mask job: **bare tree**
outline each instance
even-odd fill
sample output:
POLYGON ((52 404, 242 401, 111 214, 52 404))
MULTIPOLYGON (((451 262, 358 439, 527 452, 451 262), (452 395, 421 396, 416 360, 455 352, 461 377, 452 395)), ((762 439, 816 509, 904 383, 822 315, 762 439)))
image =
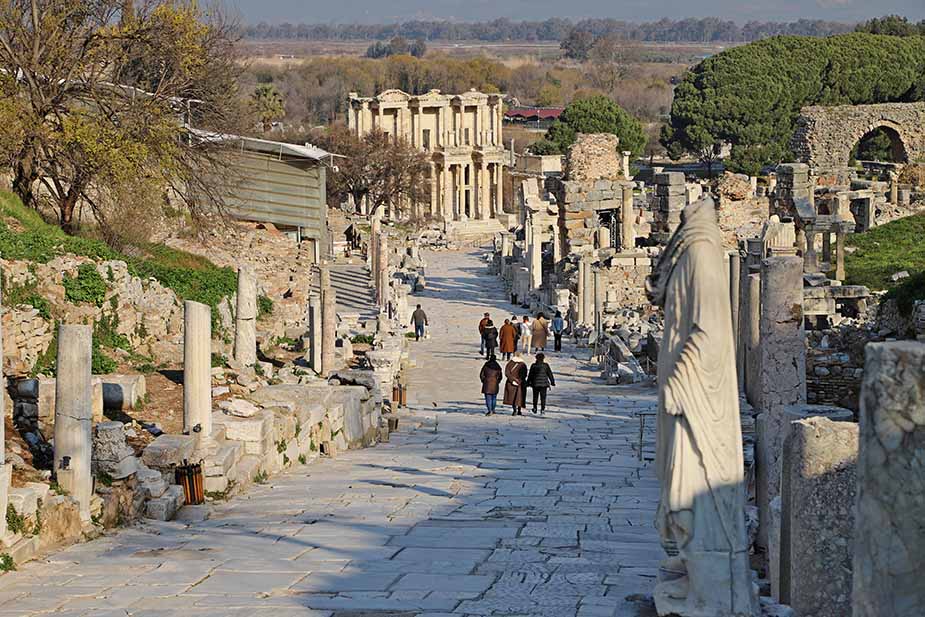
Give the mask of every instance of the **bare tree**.
POLYGON ((315 143, 331 152, 346 157, 337 161, 337 170, 329 175, 327 184, 329 200, 338 203, 349 194, 358 205, 365 198, 369 206, 369 214, 388 204, 397 206, 403 203, 422 203, 429 198, 429 186, 425 182, 429 168, 426 156, 403 141, 378 131, 359 137, 344 127, 332 127, 323 134, 315 139, 315 143))
POLYGON ((221 206, 223 193, 211 181, 224 176, 215 145, 204 142, 191 126, 213 131, 228 131, 241 127, 242 107, 236 84, 239 69, 234 56, 235 26, 214 10, 204 11, 192 0, 8 0, 0 4, 0 144, 13 169, 13 189, 26 205, 35 206, 38 185, 50 197, 64 229, 72 231, 77 202, 84 201, 101 214, 101 203, 138 191, 172 192, 182 199, 195 217, 206 205, 221 206))

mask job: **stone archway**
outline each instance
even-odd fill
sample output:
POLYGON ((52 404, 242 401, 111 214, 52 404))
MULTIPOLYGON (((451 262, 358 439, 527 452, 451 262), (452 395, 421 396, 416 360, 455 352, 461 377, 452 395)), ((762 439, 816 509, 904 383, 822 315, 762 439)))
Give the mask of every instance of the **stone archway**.
POLYGON ((814 106, 803 108, 797 120, 797 128, 791 142, 792 150, 799 160, 808 164, 817 175, 840 174, 847 170, 852 148, 866 135, 875 129, 884 128, 889 133, 894 144, 894 155, 906 162, 925 161, 925 102, 828 107, 814 106))

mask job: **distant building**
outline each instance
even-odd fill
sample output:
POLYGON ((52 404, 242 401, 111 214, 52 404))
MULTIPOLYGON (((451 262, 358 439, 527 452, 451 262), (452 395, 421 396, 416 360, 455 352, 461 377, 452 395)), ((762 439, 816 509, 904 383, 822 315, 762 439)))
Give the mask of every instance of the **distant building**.
POLYGON ((458 95, 446 95, 435 89, 423 95, 410 95, 400 90, 387 90, 374 97, 361 97, 354 93, 349 94, 348 126, 359 137, 376 129, 397 137, 428 154, 430 161, 429 179, 431 188, 429 204, 412 204, 414 217, 422 218, 426 215, 447 221, 471 219, 490 220, 502 212, 502 181, 504 158, 502 135, 502 95, 481 93, 474 90, 458 95))
POLYGON ((558 119, 564 109, 560 107, 512 107, 507 110, 504 115, 504 121, 511 125, 523 126, 527 128, 542 130, 548 129, 553 122, 558 119))

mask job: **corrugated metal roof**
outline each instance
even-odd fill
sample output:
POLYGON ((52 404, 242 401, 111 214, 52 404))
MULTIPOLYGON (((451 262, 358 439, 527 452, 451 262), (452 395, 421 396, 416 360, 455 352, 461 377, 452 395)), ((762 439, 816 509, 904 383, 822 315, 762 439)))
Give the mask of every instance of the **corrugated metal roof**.
POLYGON ((541 107, 514 107, 509 109, 505 112, 505 116, 509 118, 526 118, 549 119, 557 119, 565 109, 563 108, 541 107))
POLYGON ((206 141, 226 143, 231 142, 239 142, 241 150, 279 155, 278 158, 289 157, 319 161, 340 155, 330 153, 320 148, 307 144, 303 146, 299 145, 256 138, 191 129, 190 131, 206 141))

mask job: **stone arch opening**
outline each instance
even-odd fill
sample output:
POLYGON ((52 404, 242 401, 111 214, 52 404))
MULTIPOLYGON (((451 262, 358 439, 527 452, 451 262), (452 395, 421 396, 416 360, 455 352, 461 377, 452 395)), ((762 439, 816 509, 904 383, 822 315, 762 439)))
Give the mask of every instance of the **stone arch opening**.
POLYGON ((908 163, 908 152, 897 129, 887 124, 878 124, 870 128, 854 142, 851 148, 849 158, 849 166, 855 166, 860 161, 867 161, 885 163, 908 163))

